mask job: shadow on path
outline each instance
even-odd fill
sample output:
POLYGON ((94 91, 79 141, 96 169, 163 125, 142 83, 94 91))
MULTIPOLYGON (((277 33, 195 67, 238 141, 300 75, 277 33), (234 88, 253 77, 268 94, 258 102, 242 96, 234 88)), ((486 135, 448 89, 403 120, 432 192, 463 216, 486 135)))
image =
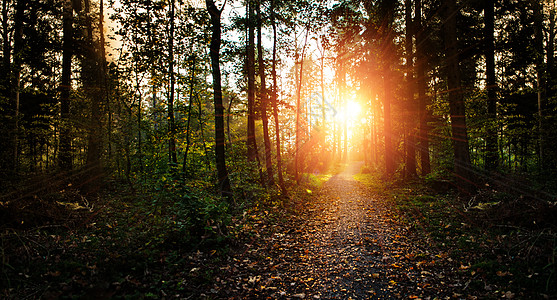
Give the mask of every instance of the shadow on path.
POLYGON ((416 237, 406 228, 396 223, 393 211, 381 196, 372 194, 367 188, 354 179, 353 175, 359 172, 361 163, 356 162, 348 165, 343 172, 330 178, 306 205, 296 224, 291 223, 289 227, 277 228, 259 244, 252 245, 245 256, 237 259, 229 278, 231 298, 242 299, 248 298, 355 299, 407 299, 443 297, 460 297, 454 291, 463 286, 456 278, 450 279, 451 267, 442 254, 428 248, 427 243, 416 237))

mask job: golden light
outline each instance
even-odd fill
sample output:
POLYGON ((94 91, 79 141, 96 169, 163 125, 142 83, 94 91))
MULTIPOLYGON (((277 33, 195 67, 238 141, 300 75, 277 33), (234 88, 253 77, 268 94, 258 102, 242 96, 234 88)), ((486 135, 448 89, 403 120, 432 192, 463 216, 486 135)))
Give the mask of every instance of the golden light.
POLYGON ((356 121, 361 111, 361 107, 359 103, 353 100, 349 100, 346 104, 336 115, 337 121, 342 122, 346 121, 349 122, 356 121))

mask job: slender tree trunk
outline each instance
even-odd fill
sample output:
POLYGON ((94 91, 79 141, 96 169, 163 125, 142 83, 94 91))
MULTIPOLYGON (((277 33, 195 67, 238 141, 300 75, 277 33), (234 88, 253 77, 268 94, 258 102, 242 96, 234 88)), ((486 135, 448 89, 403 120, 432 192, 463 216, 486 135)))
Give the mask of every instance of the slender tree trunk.
POLYGON ((495 61, 494 22, 494 0, 484 0, 485 36, 485 48, 486 70, 487 102, 487 108, 488 120, 486 136, 486 151, 485 166, 487 170, 492 171, 496 169, 498 165, 497 129, 496 131, 497 117, 496 109, 497 95, 497 86, 495 72, 495 61))
POLYGON ((192 55, 192 60, 191 65, 190 76, 189 104, 187 116, 186 133, 186 147, 184 152, 184 156, 182 168, 182 172, 186 175, 186 170, 188 154, 190 146, 190 132, 191 114, 193 103, 193 96, 195 77, 195 69, 196 59, 195 55, 192 55))
POLYGON ((14 52, 13 57, 13 66, 10 70, 13 72, 14 86, 13 94, 14 108, 14 113, 13 144, 12 162, 10 164, 16 174, 19 164, 19 130, 20 108, 21 73, 23 49, 23 30, 24 14, 26 7, 26 0, 17 0, 16 5, 16 10, 14 20, 14 32, 13 36, 14 44, 13 48, 14 52))
POLYGON ((230 127, 231 120, 232 110, 233 103, 235 96, 230 96, 229 98, 229 102, 228 104, 226 117, 227 121, 226 120, 227 127, 227 131, 228 145, 232 145, 232 141, 230 127))
POLYGON ((73 15, 72 0, 65 0, 64 3, 63 19, 62 72, 60 90, 60 116, 61 120, 60 125, 60 141, 58 161, 59 166, 63 171, 72 170, 71 145, 71 128, 69 123, 70 107, 71 75, 71 64, 73 52, 73 15))
POLYGON ((271 18, 271 23, 273 31, 273 37, 272 72, 273 84, 271 96, 272 97, 273 113, 275 124, 276 147, 277 163, 277 171, 278 175, 279 185, 283 193, 286 194, 286 190, 283 177, 282 167, 281 150, 280 127, 279 119, 278 114, 278 104, 277 93, 278 89, 277 82, 276 66, 277 38, 277 31, 275 21, 275 17, 274 6, 275 0, 271 0, 270 10, 271 18))
POLYGON ((221 18, 222 9, 217 8, 213 0, 206 0, 206 6, 211 18, 212 32, 210 47, 210 53, 212 70, 214 99, 215 119, 215 154, 217 170, 218 184, 218 189, 221 195, 227 198, 230 203, 232 198, 231 188, 226 163, 225 144, 224 125, 224 121, 223 117, 224 109, 222 101, 221 73, 220 68, 220 57, 221 33, 221 18))
MULTIPOLYGON (((554 54, 555 44, 555 4, 553 1, 550 8, 549 20, 548 33, 548 39, 546 47, 547 63, 547 69, 549 73, 549 78, 551 79, 550 84, 554 83, 555 75, 555 58, 554 54)), ((547 96, 553 96, 553 88, 548 89, 552 94, 547 96)))
POLYGON ((539 0, 532 0, 533 6, 532 8, 534 12, 534 36, 535 60, 537 81, 536 85, 537 93, 538 119, 538 132, 539 140, 538 138, 539 152, 539 164, 540 170, 543 170, 545 166, 545 147, 543 122, 543 118, 542 95, 544 86, 543 81, 544 74, 543 69, 543 7, 539 0))
POLYGON ((406 138, 406 172, 405 176, 408 178, 412 178, 416 177, 416 157, 415 142, 416 144, 415 134, 417 125, 414 118, 412 117, 416 111, 416 105, 414 97, 415 85, 413 72, 414 73, 413 59, 414 55, 413 44, 414 27, 412 23, 412 5, 411 0, 405 0, 405 21, 406 27, 405 40, 406 62, 406 80, 408 116, 407 120, 408 126, 408 130, 406 138))
POLYGON ((2 51, 3 55, 2 60, 2 68, 3 74, 0 75, 3 80, 8 80, 9 76, 10 69, 11 63, 11 47, 9 37, 10 31, 8 19, 9 11, 9 6, 10 0, 2 0, 2 29, 3 47, 2 51))
POLYGON ((321 117, 322 119, 320 124, 323 130, 327 129, 326 128, 326 112, 325 93, 324 72, 324 70, 325 48, 323 44, 323 39, 321 39, 321 46, 318 44, 317 45, 318 50, 322 56, 319 58, 320 62, 320 77, 321 99, 322 100, 321 107, 321 117))
POLYGON ((474 188, 472 180, 472 166, 470 162, 470 158, 467 131, 465 111, 465 105, 461 87, 459 63, 459 52, 458 48, 456 20, 458 12, 456 4, 456 0, 444 0, 445 6, 443 12, 444 25, 443 28, 444 34, 446 70, 448 90, 449 105, 454 153, 454 171, 459 188, 464 192, 472 192, 474 188))
POLYGON ((99 0, 99 19, 98 28, 99 32, 100 68, 100 76, 102 88, 102 94, 105 103, 107 116, 108 118, 107 123, 108 159, 110 162, 112 153, 112 115, 110 99, 109 88, 108 75, 106 55, 105 47, 104 22, 104 0, 99 0))
POLYGON ((257 39, 258 61, 258 68, 261 86, 260 89, 261 97, 260 95, 261 103, 261 115, 263 126, 263 132, 265 152, 267 179, 270 185, 274 185, 272 161, 271 144, 269 136, 268 117, 267 112, 268 96, 266 84, 265 71, 264 56, 262 44, 262 31, 261 4, 261 0, 259 0, 256 7, 257 19, 257 39))
MULTIPOLYGON (((0 122, 7 125, 1 127, 0 135, 3 137, 0 141, 0 176, 4 177, 9 177, 14 169, 13 159, 12 155, 14 138, 12 136, 14 133, 12 129, 13 119, 12 121, 13 104, 9 101, 2 101, 2 105, 0 108, 4 113, 0 117, 0 122)), ((11 49, 10 34, 11 30, 9 20, 10 0, 2 0, 2 37, 3 41, 2 56, 2 67, 0 70, 0 95, 6 99, 11 99, 11 74, 12 70, 11 61, 11 49)))
POLYGON ((340 93, 339 98, 341 102, 344 109, 344 115, 342 121, 343 137, 344 135, 343 146, 341 152, 341 160, 346 163, 348 154, 347 143, 348 139, 347 132, 347 110, 348 106, 346 76, 346 71, 344 58, 345 54, 343 52, 340 62, 340 74, 339 89, 340 93))
POLYGON ((382 26, 383 34, 381 42, 382 42, 382 51, 383 63, 382 67, 384 95, 383 100, 384 126, 385 166, 385 172, 387 177, 391 177, 395 172, 395 149, 392 141, 393 137, 391 107, 392 102, 395 94, 393 80, 393 68, 396 50, 394 43, 394 31, 393 29, 395 8, 392 2, 387 1, 382 3, 384 6, 385 14, 382 18, 382 26))
POLYGON ((257 161, 258 154, 257 153, 257 146, 255 134, 255 45, 254 38, 255 40, 254 21, 254 7, 253 0, 248 0, 247 9, 247 26, 248 34, 246 47, 247 45, 247 84, 248 92, 247 90, 248 102, 247 143, 247 155, 248 161, 253 162, 257 161))
POLYGON ((395 172, 394 149, 392 141, 393 132, 392 129, 391 103, 392 93, 393 93, 392 88, 390 69, 389 71, 387 66, 384 72, 384 126, 385 157, 386 175, 391 177, 395 172))
POLYGON ((380 108, 380 104, 378 98, 378 92, 376 91, 373 96, 374 98, 374 113, 372 134, 373 138, 373 157, 374 163, 376 167, 379 166, 379 129, 378 131, 380 113, 379 112, 380 108))
POLYGON ((427 87, 426 57, 424 53, 424 50, 427 46, 425 30, 422 24, 422 0, 415 0, 415 26, 416 34, 417 82, 419 112, 419 147, 421 170, 421 175, 424 176, 431 173, 429 149, 429 125, 428 127, 429 112, 427 108, 428 102, 428 98, 426 93, 427 87))
POLYGON ((306 31, 305 38, 302 50, 301 57, 300 61, 296 62, 300 65, 299 73, 296 90, 296 126, 295 131, 296 129, 295 144, 295 179, 298 183, 299 179, 299 167, 300 161, 299 163, 300 157, 300 138, 301 140, 300 131, 301 104, 301 95, 303 72, 303 67, 305 56, 305 49, 307 45, 307 40, 309 33, 309 27, 306 27, 306 31))
POLYGON ((175 131, 174 104, 174 88, 175 84, 174 65, 174 22, 175 0, 170 0, 170 26, 168 50, 169 52, 169 67, 168 71, 170 79, 170 95, 168 101, 168 109, 169 150, 169 162, 171 166, 171 169, 175 169, 177 162, 177 155, 176 146, 175 131))
MULTIPOLYGON (((208 158, 209 156, 208 152, 205 138, 204 134, 204 127, 205 121, 203 118, 203 101, 196 94, 196 97, 198 101, 198 132, 200 132, 202 144, 202 147, 204 151, 205 158, 208 158)), ((224 117, 224 105, 223 107, 223 119, 224 117)), ((224 125, 224 118, 223 120, 223 127, 224 125)), ((224 132, 224 127, 223 130, 224 132)))

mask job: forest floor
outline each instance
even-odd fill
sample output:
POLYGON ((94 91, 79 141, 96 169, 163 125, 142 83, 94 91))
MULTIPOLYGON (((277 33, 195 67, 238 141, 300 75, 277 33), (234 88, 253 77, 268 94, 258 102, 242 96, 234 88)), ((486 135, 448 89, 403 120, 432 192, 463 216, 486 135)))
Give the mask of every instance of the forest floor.
MULTIPOLYGON (((352 163, 342 172, 329 178, 317 192, 308 191, 312 196, 297 204, 298 214, 287 222, 275 223, 268 228, 260 224, 262 234, 248 244, 240 255, 231 258, 209 292, 201 296, 235 299, 451 299, 474 299, 487 297, 500 298, 514 298, 517 294, 491 282, 483 282, 487 275, 471 270, 471 258, 458 261, 449 254, 453 247, 438 247, 424 231, 418 231, 401 221, 393 202, 386 195, 380 194, 353 178, 360 171, 361 163, 352 163), (481 289, 476 289, 478 282, 482 285, 481 289)), ((511 276, 509 272, 499 271, 499 277, 511 276)))
POLYGON ((274 225, 265 236, 251 244, 247 244, 244 252, 238 257, 234 257, 213 290, 221 298, 254 298, 351 299, 412 299, 432 297, 464 297, 468 283, 459 271, 469 267, 456 265, 445 252, 432 246, 426 237, 419 237, 407 227, 397 223, 392 207, 381 195, 375 194, 353 178, 360 170, 361 164, 353 163, 341 173, 333 176, 316 192, 309 203, 304 203, 295 222, 274 225))
MULTIPOLYGON (((335 174, 315 175, 316 181, 281 203, 255 205, 232 217, 224 240, 207 238, 197 245, 187 244, 174 227, 180 220, 164 205, 150 207, 151 198, 139 200, 137 194, 108 189, 90 204, 77 194, 66 192, 55 201, 57 209, 67 209, 64 217, 17 228, 2 227, 2 257, 0 299, 68 299, 75 298, 98 299, 417 299, 556 299, 555 275, 556 237, 554 226, 525 227, 509 224, 502 226, 484 222, 488 209, 464 211, 453 193, 429 193, 422 183, 411 185, 386 184, 373 174, 360 174, 361 163, 351 163, 335 174), (79 205, 61 201, 65 198, 81 198, 79 205)), ((52 209, 53 200, 34 196, 34 214, 12 224, 25 224, 52 209)))

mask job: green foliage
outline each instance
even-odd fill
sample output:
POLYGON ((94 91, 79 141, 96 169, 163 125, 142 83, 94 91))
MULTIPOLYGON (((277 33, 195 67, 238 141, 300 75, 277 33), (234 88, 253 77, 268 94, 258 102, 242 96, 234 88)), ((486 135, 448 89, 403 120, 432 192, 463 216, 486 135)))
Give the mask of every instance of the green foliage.
MULTIPOLYGON (((174 177, 170 174, 166 174, 169 176, 163 176, 153 191, 153 198, 149 202, 144 204, 149 208, 146 213, 155 216, 160 231, 167 232, 171 235, 175 235, 173 238, 174 242, 195 245, 200 243, 209 244, 223 242, 226 238, 226 228, 230 221, 230 217, 228 205, 223 199, 218 198, 211 192, 212 188, 210 183, 199 181, 188 182, 174 177)), ((166 241, 166 236, 161 238, 166 241)))

